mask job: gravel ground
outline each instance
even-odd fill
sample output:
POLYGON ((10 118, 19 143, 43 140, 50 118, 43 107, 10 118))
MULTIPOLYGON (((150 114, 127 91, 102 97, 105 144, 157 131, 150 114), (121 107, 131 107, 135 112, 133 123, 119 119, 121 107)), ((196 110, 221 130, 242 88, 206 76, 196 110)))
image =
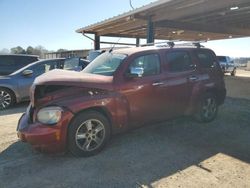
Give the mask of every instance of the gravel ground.
POLYGON ((225 76, 228 93, 225 103, 220 109, 218 117, 214 122, 206 124, 200 124, 195 122, 189 118, 182 118, 138 129, 131 132, 113 137, 103 152, 95 156, 87 158, 75 158, 67 154, 62 155, 48 155, 33 151, 29 145, 18 141, 15 130, 18 119, 28 103, 21 104, 12 109, 0 113, 0 188, 11 187, 15 188, 30 187, 100 187, 195 187, 250 187, 250 96, 250 78, 233 77, 225 76))

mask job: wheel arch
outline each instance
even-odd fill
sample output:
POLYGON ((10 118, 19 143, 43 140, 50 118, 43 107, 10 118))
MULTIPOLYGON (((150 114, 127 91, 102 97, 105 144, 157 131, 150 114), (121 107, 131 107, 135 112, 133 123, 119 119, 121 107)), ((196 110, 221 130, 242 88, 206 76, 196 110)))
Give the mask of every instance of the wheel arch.
POLYGON ((211 94, 215 95, 216 101, 219 105, 220 104, 219 97, 220 99, 219 94, 219 90, 218 89, 213 87, 214 88, 209 88, 205 89, 204 93, 203 94, 203 95, 207 93, 211 93, 211 94))
POLYGON ((95 107, 91 107, 84 109, 81 110, 76 113, 74 113, 74 116, 70 121, 68 125, 67 130, 68 130, 70 125, 72 122, 79 114, 92 111, 97 112, 105 116, 107 119, 109 123, 110 127, 111 134, 112 134, 113 124, 112 116, 108 109, 102 106, 93 106, 95 107))

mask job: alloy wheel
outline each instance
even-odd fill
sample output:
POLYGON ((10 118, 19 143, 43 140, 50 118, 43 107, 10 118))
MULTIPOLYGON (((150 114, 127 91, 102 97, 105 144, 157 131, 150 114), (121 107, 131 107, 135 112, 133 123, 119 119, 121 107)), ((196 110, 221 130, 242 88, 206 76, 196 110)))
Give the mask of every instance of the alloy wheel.
POLYGON ((207 97, 203 104, 202 109, 202 113, 204 117, 204 118, 209 119, 213 118, 216 114, 217 106, 215 98, 209 97, 208 99, 207 97))
POLYGON ((9 92, 8 94, 8 92, 4 90, 0 90, 0 109, 4 109, 10 106, 12 101, 12 97, 11 96, 9 92))
POLYGON ((103 123, 96 119, 90 119, 86 121, 79 126, 76 132, 75 137, 76 144, 79 148, 80 149, 84 151, 92 151, 100 147, 104 140, 105 136, 105 129, 103 123))

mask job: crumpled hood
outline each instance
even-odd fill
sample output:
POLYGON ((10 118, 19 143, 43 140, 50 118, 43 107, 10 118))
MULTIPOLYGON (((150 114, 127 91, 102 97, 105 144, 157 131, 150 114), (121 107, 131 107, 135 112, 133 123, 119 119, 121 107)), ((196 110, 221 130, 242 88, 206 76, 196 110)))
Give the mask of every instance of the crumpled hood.
POLYGON ((105 76, 80 72, 63 70, 58 69, 54 69, 54 70, 48 72, 36 78, 34 82, 34 85, 55 85, 72 86, 83 87, 96 88, 101 89, 112 90, 112 86, 113 78, 112 76, 105 76))

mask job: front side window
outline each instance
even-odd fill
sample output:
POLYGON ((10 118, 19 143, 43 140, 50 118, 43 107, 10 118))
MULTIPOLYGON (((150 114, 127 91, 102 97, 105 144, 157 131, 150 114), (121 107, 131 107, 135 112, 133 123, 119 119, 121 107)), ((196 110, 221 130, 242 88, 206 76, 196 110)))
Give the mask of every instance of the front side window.
POLYGON ((57 68, 57 62, 55 61, 48 61, 48 62, 36 65, 32 68, 33 71, 35 76, 38 76, 49 71, 57 68))
POLYGON ((169 72, 180 72, 192 70, 194 66, 193 67, 192 61, 188 53, 189 52, 183 51, 177 51, 175 52, 168 52, 167 55, 167 65, 169 72))
POLYGON ((128 55, 123 54, 119 54, 108 52, 102 54, 93 60, 82 72, 86 73, 97 74, 101 75, 112 76, 119 66, 127 56, 128 55))
POLYGON ((155 75, 160 73, 160 59, 158 55, 156 54, 149 54, 151 55, 146 55, 135 58, 133 62, 130 65, 129 70, 131 71, 133 69, 142 69, 143 74, 142 75, 142 76, 146 76, 155 75))

